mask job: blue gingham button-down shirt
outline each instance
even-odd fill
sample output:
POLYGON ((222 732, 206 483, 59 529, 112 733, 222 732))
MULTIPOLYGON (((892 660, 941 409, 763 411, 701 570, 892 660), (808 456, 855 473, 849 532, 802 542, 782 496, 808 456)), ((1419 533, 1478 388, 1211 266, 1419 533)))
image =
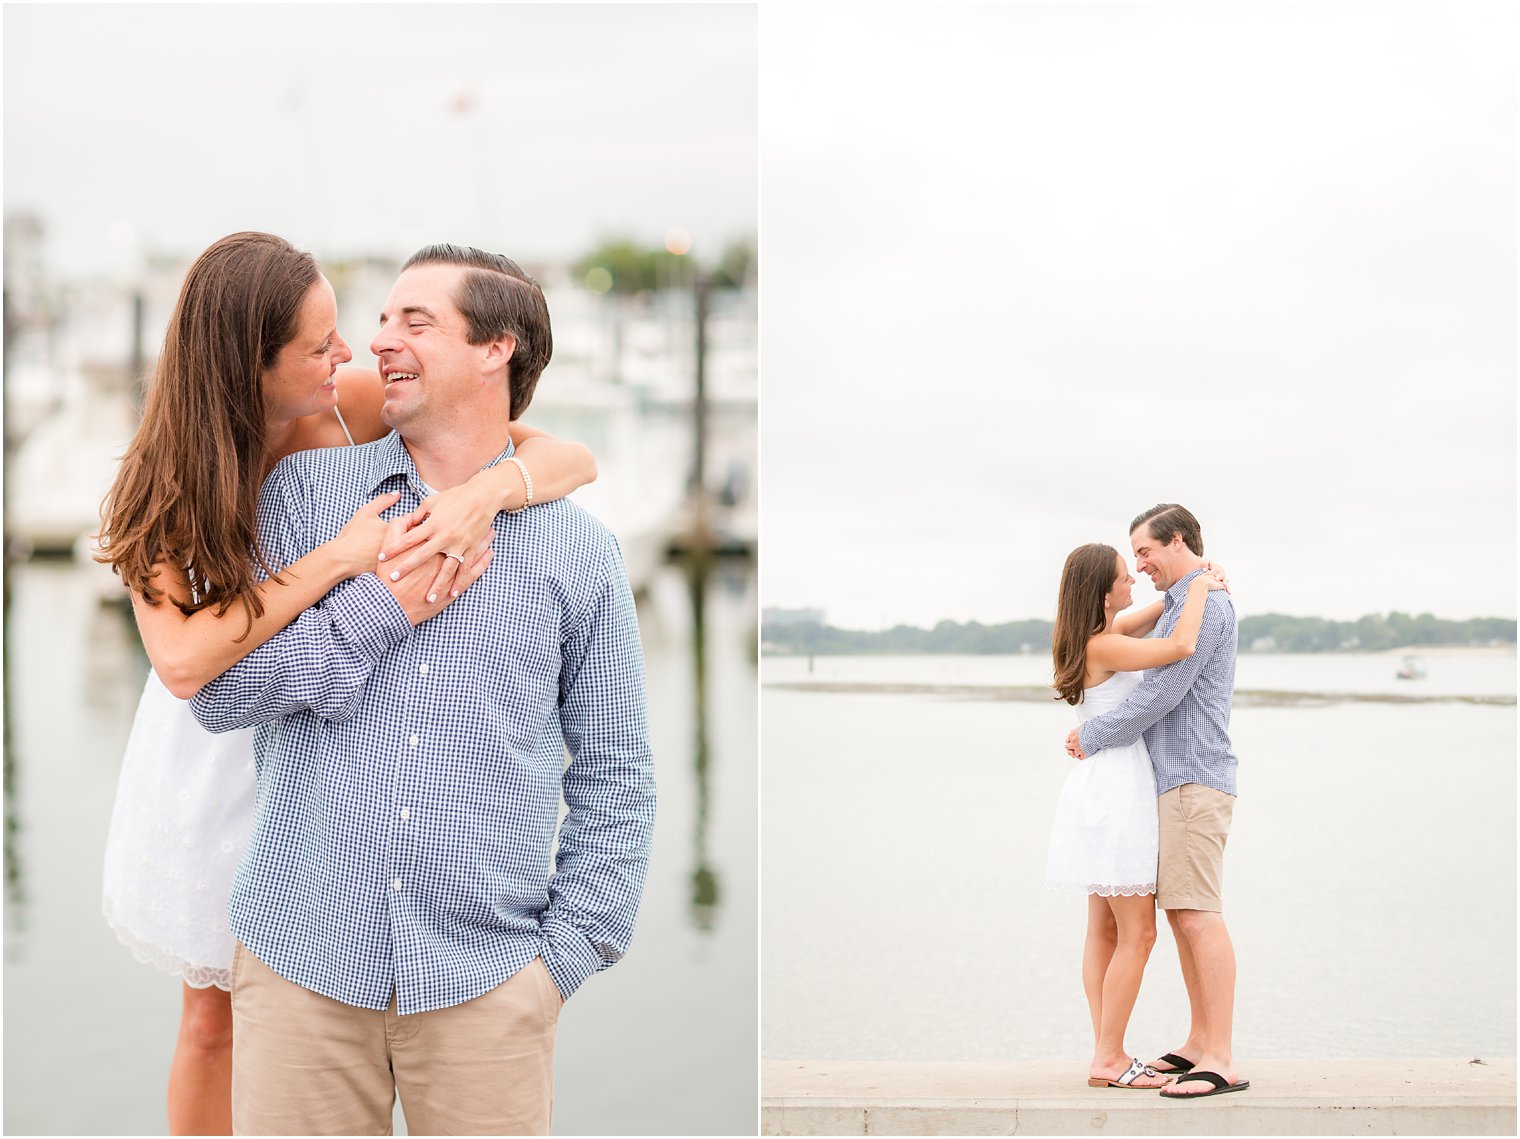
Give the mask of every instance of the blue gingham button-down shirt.
MULTIPOLYGON (((1079 736, 1083 751, 1090 756, 1102 748, 1129 745, 1144 736, 1154 770, 1158 796, 1185 783, 1203 784, 1235 796, 1237 760, 1228 737, 1237 647, 1237 626, 1233 603, 1226 592, 1218 589, 1207 594, 1203 620, 1192 656, 1147 672, 1131 694, 1116 708, 1081 725, 1079 736)), ((1203 570, 1197 570, 1173 585, 1164 595, 1163 612, 1152 635, 1165 637, 1173 631, 1186 601, 1188 583, 1203 570)))
MULTIPOLYGON (((566 998, 592 973, 617 961, 629 944, 648 862, 655 795, 644 708, 643 664, 633 601, 616 540, 599 522, 566 500, 495 516, 494 562, 455 602, 414 629, 389 591, 372 573, 344 582, 282 632, 200 691, 191 704, 197 719, 212 732, 255 724, 256 808, 251 841, 228 901, 231 930, 257 957, 290 981, 353 1006, 384 1010, 394 993, 401 1015, 447 1007, 485 993, 540 955, 566 998)), ((334 536, 360 504, 391 489, 403 493, 387 517, 415 510, 424 492, 409 454, 395 433, 371 444, 298 453, 281 461, 265 483, 259 505, 259 539, 271 566, 285 566, 334 536)))

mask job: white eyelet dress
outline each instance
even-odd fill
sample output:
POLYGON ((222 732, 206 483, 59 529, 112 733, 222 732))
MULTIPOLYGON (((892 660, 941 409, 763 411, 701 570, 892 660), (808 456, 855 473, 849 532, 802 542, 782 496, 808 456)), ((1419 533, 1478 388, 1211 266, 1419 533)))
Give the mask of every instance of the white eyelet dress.
MULTIPOLYGON (((1049 848, 1047 887, 1105 896, 1155 893, 1158 847, 1158 815, 1154 772, 1143 737, 1129 746, 1103 749, 1085 760, 1071 760, 1072 767, 1058 799, 1049 848)), ((1138 684, 1142 674, 1121 672, 1087 691, 1075 710, 1081 723, 1096 718, 1118 706, 1138 684)))
MULTIPOLYGON (((230 992, 234 939, 229 928, 228 903, 232 881, 245 852, 252 825, 255 787, 252 728, 221 734, 207 733, 192 716, 188 701, 179 701, 149 672, 123 758, 104 861, 103 910, 109 925, 140 961, 154 965, 199 989, 214 985, 230 992)), ((340 413, 336 414, 346 437, 353 442, 340 413)))
POLYGON ((207 732, 193 719, 188 702, 177 700, 151 671, 140 701, 123 760, 105 855, 103 907, 108 923, 138 959, 178 976, 193 987, 230 989, 233 937, 228 926, 227 906, 232 880, 246 848, 252 822, 255 780, 251 728, 218 735, 207 732))

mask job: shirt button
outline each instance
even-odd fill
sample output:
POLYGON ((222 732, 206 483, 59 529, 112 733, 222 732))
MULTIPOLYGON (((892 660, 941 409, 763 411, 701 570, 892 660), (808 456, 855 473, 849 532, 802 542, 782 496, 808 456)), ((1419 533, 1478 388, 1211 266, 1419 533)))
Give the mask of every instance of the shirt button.
POLYGON ((423 663, 419 665, 419 673, 422 675, 427 675, 429 670, 427 663, 423 663))
POLYGON ((392 884, 394 890, 399 891, 402 889, 402 879, 398 877, 399 878, 394 879, 392 884))
POLYGON ((403 807, 400 811, 400 816, 403 821, 409 819, 409 808, 403 807))
POLYGON ((419 743, 419 735, 413 734, 410 738, 409 744, 412 748, 416 748, 419 743))

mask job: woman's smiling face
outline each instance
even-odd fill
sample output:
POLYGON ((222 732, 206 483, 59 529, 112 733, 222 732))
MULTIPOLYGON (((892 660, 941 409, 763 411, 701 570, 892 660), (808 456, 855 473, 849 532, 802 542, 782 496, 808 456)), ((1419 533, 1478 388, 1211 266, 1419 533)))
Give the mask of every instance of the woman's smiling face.
POLYGON ((1136 580, 1130 574, 1123 556, 1119 554, 1116 558, 1116 575, 1113 585, 1105 597, 1105 607, 1112 612, 1117 613, 1127 609, 1132 603, 1132 586, 1136 580))
POLYGON ((296 335, 281 350, 272 366, 261 371, 262 389, 267 416, 271 420, 288 420, 316 413, 336 406, 334 374, 338 366, 351 360, 353 355, 336 330, 336 303, 334 291, 325 277, 320 277, 303 299, 298 317, 296 335))

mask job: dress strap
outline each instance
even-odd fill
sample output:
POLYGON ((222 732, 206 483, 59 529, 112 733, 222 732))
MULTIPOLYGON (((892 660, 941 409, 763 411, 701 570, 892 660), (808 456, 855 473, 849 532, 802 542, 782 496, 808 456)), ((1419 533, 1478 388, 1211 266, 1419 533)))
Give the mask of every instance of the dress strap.
POLYGON ((349 445, 354 445, 355 442, 341 414, 339 407, 334 403, 334 411, 343 432, 348 441, 349 445))

